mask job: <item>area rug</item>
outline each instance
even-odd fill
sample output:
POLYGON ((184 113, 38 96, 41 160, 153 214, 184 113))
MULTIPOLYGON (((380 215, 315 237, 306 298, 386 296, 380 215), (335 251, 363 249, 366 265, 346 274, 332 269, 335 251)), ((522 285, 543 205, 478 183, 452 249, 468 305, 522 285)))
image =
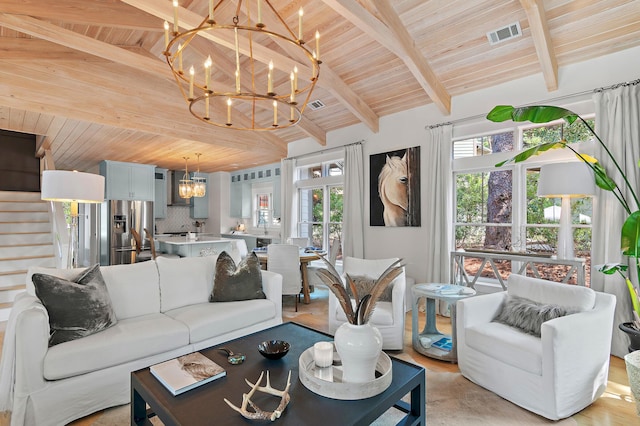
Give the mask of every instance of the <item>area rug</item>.
MULTIPOLYGON (((551 421, 527 411, 507 401, 464 378, 460 373, 437 372, 427 371, 426 381, 427 385, 426 404, 427 424, 431 426, 445 425, 450 426, 510 426, 514 425, 523 426, 545 425, 550 424, 561 426, 568 426, 577 425, 576 421, 571 418, 556 422, 551 421)), ((129 424, 129 405, 106 409, 94 422, 81 424, 96 426, 117 426, 129 424)), ((403 415, 399 410, 391 409, 377 420, 373 425, 378 426, 396 425, 399 420, 403 415)), ((402 354, 397 357, 411 362, 410 357, 402 354)), ((163 425, 158 419, 153 418, 151 422, 155 425, 163 425)), ((238 424, 244 424, 240 419, 238 424)), ((296 404, 292 399, 291 404, 296 404)))

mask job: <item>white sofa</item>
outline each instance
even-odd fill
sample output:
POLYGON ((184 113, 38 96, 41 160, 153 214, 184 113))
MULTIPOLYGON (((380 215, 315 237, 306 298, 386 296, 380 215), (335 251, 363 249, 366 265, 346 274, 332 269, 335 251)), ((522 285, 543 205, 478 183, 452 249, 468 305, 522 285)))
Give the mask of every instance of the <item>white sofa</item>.
MULTIPOLYGON (((79 339, 48 347, 49 325, 47 312, 36 297, 31 277, 36 271, 69 279, 78 275, 78 270, 30 268, 27 278, 27 291, 18 296, 6 331, 15 335, 15 345, 5 340, 5 347, 15 347, 15 382, 11 425, 60 425, 102 409, 130 402, 130 373, 147 366, 273 326, 282 323, 281 275, 262 270, 262 284, 266 299, 216 303, 209 303, 208 298, 212 291, 216 257, 201 257, 174 259, 160 258, 153 261, 134 264, 101 267, 118 322, 104 331, 79 339)), ((12 356, 4 353, 3 358, 12 356)))
POLYGON ((528 410, 553 420, 565 418, 583 409, 597 399, 606 390, 609 364, 615 296, 594 291, 589 288, 558 283, 513 274, 508 278, 508 291, 466 298, 457 302, 457 329, 458 363, 462 375, 479 385, 528 410), (514 327, 493 321, 508 295, 522 297, 545 305, 552 304, 577 310, 579 312, 542 322, 540 337, 525 333, 514 327))

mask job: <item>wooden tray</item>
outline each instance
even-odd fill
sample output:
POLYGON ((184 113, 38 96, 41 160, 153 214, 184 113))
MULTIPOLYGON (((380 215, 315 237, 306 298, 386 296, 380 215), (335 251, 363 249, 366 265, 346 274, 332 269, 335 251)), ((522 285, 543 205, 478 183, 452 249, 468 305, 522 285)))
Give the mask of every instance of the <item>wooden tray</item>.
POLYGON ((313 346, 304 351, 299 358, 299 376, 300 380, 304 386, 313 392, 322 396, 334 399, 343 400, 355 400, 368 398, 379 394, 388 388, 392 380, 392 365, 391 360, 386 353, 381 352, 376 365, 376 377, 373 381, 365 383, 346 383, 342 382, 342 366, 334 366, 323 368, 316 367, 313 357, 313 346))

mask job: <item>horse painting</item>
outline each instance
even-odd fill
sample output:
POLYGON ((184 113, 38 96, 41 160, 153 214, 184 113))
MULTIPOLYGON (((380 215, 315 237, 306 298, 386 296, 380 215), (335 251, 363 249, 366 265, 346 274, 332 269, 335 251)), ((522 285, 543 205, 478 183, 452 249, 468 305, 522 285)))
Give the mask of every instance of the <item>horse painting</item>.
POLYGON ((400 227, 409 227, 420 226, 421 213, 420 208, 420 146, 407 148, 370 155, 369 183, 370 205, 369 213, 371 226, 400 227))
POLYGON ((383 218, 385 226, 406 226, 407 222, 408 196, 408 187, 407 153, 405 153, 401 159, 399 156, 386 156, 385 164, 382 168, 378 177, 378 193, 383 205, 383 218))

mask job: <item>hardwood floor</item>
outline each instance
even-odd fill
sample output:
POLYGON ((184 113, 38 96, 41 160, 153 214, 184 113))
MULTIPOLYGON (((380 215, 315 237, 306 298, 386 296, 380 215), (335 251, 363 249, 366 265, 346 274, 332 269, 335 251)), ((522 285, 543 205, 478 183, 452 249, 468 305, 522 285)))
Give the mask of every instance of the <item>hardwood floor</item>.
MULTIPOLYGON (((635 424, 640 425, 640 419, 636 414, 634 401, 630 391, 624 360, 612 356, 610 365, 608 386, 604 394, 594 403, 572 417, 580 426, 625 426, 635 424)), ((307 305, 303 304, 298 304, 298 313, 294 309, 294 299, 286 296, 283 301, 283 320, 297 322, 322 331, 328 332, 327 314, 328 304, 328 289, 319 287, 311 295, 311 303, 307 305)), ((422 355, 413 350, 411 342, 411 312, 408 311, 405 324, 404 348, 403 352, 409 355, 428 370, 438 372, 459 372, 457 365, 432 359, 422 355)), ((91 425, 100 414, 95 414, 73 422, 74 426, 91 425)), ((438 328, 443 331, 450 331, 450 325, 449 318, 439 316, 437 320, 438 328)), ((0 350, 2 343, 6 323, 0 323, 0 350)), ((423 314, 419 327, 423 327, 423 314)))

